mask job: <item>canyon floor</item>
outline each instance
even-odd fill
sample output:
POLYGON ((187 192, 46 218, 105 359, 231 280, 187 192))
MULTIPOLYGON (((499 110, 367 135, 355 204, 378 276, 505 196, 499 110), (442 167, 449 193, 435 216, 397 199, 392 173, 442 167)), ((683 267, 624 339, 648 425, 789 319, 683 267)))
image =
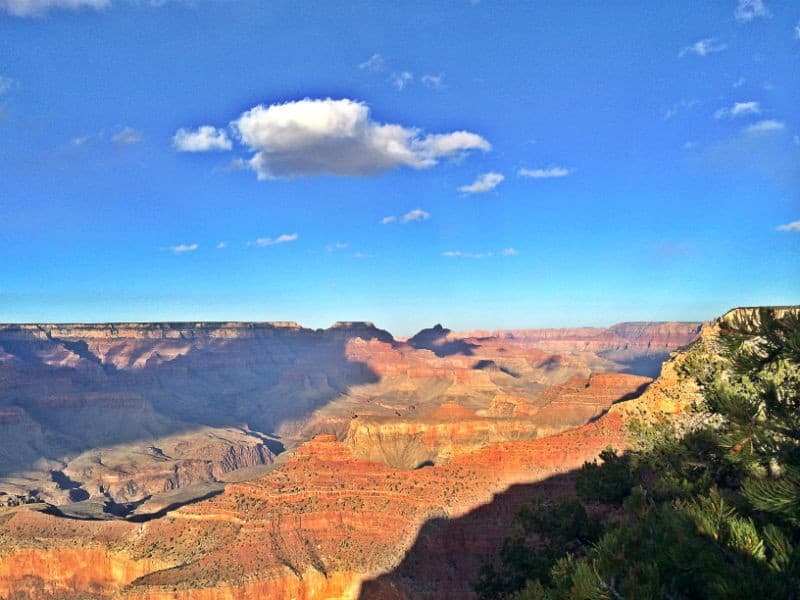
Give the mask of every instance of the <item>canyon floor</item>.
POLYGON ((623 449, 627 443, 626 420, 654 406, 669 411, 688 394, 667 356, 700 336, 701 323, 624 323, 608 328, 452 332, 438 325, 403 340, 368 323, 338 323, 326 330, 309 330, 292 323, 101 324, 97 325, 0 325, 0 507, 0 597, 249 598, 469 598, 478 566, 498 544, 497 534, 526 496, 572 485, 568 473, 610 445, 623 449))

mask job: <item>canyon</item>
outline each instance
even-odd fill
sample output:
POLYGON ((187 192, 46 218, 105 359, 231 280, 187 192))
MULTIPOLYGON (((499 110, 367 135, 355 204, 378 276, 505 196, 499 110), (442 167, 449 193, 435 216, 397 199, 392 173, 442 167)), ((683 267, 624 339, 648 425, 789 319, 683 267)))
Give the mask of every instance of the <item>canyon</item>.
POLYGON ((342 322, 321 331, 285 323, 144 323, 89 325, 0 325, 0 506, 0 585, 0 597, 243 598, 469 598, 478 563, 498 542, 496 528, 484 527, 476 538, 474 520, 506 522, 534 484, 539 491, 570 484, 565 475, 610 445, 622 450, 627 444, 626 424, 631 418, 680 410, 693 392, 674 367, 679 355, 667 361, 653 384, 654 371, 673 351, 701 337, 701 323, 626 323, 604 328, 453 332, 438 325, 404 340, 365 322, 342 322), (463 560, 444 560, 455 548, 462 548, 463 560), (419 562, 419 547, 434 560, 419 562))

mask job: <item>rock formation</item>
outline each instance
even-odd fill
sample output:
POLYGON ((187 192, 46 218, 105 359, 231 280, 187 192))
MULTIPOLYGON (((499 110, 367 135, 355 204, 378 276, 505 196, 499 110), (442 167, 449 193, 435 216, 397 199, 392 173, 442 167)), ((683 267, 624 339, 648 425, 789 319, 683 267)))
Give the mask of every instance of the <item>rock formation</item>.
MULTIPOLYGON (((588 349, 547 350, 514 335, 462 337, 437 327, 404 343, 367 323, 340 323, 327 330, 308 330, 293 324, 138 324, 95 326, 0 326, 0 493, 9 507, 0 509, 0 597, 237 598, 356 598, 362 593, 371 598, 469 598, 478 558, 499 542, 491 527, 475 539, 457 526, 495 498, 515 498, 513 490, 575 469, 610 444, 622 449, 627 442, 625 420, 652 407, 630 399, 647 390, 642 398, 686 385, 676 369, 674 380, 655 381, 634 375, 601 373, 617 364, 588 349), (442 566, 415 565, 426 577, 408 580, 404 557, 421 543, 419 534, 452 522, 453 543, 465 551, 442 566), (254 479, 232 476, 275 461, 273 470, 254 479), (240 481, 210 488, 203 482, 240 481), (128 503, 115 519, 110 508, 128 503), (43 499, 60 507, 31 503, 43 499)), ((490 520, 508 519, 514 501, 487 515, 490 520)), ((645 335, 649 326, 632 325, 625 335, 645 335)), ((430 552, 443 555, 451 546, 431 542, 430 552)))

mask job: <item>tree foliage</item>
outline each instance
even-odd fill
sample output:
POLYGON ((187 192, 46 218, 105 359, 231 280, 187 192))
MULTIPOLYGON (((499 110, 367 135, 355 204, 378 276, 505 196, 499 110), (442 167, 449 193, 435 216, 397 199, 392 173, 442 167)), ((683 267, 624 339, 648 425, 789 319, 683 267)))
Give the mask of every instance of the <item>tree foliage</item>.
POLYGON ((795 311, 777 319, 773 311, 763 310, 722 324, 711 355, 691 354, 684 365, 701 386, 705 400, 702 409, 711 418, 687 433, 665 426, 644 432, 650 441, 638 450, 619 455, 609 448, 601 454, 599 462, 586 463, 575 478, 579 501, 560 500, 543 507, 541 501, 520 511, 497 565, 485 567, 476 589, 481 598, 551 599, 694 598, 800 598, 800 319, 795 311), (583 506, 593 506, 602 519, 590 520, 583 506))

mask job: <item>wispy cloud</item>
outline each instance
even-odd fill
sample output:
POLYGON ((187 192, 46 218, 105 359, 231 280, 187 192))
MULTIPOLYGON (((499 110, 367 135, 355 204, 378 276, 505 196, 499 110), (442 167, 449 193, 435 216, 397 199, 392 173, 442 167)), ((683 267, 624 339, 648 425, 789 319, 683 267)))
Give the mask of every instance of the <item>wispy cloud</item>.
POLYGON ((82 134, 84 135, 77 136, 71 139, 70 143, 75 146, 83 146, 93 140, 102 138, 102 134, 82 134))
POLYGON ((744 85, 746 81, 744 77, 741 77, 737 79, 737 80, 733 82, 732 87, 735 88, 739 88, 744 85))
POLYGON ((793 232, 800 233, 800 221, 795 221, 776 227, 776 231, 789 232, 793 232))
POLYGON ((131 144, 140 142, 143 138, 141 132, 131 127, 127 126, 122 129, 112 136, 112 140, 116 145, 121 146, 129 145, 131 144))
POLYGON ((471 194, 486 193, 496 188, 505 178, 502 174, 495 172, 489 172, 479 176, 473 183, 459 187, 458 191, 471 194))
POLYGON ((292 242, 298 239, 299 236, 296 232, 291 234, 282 234, 274 238, 258 238, 252 244, 261 247, 266 247, 285 243, 292 242))
POLYGON ((798 21, 798 22, 794 27, 794 35, 795 39, 800 40, 800 21, 798 21))
POLYGON ((50 9, 56 9, 77 10, 86 8, 98 10, 106 8, 111 4, 111 0, 0 0, 0 11, 5 12, 13 16, 22 17, 43 17, 50 9))
POLYGON ((444 87, 443 80, 443 75, 435 75, 426 74, 421 77, 421 80, 424 85, 430 88, 436 89, 440 89, 444 87))
POLYGON ((514 248, 506 248, 500 252, 486 251, 488 252, 464 252, 459 250, 442 252, 442 256, 450 258, 481 259, 492 258, 500 256, 505 257, 515 256, 520 253, 514 248))
POLYGON ((393 73, 390 79, 391 79, 392 85, 397 89, 401 91, 407 87, 413 80, 413 74, 408 71, 401 71, 403 72, 393 73))
POLYGON ((18 82, 14 79, 9 77, 0 76, 0 96, 4 95, 14 89, 18 86, 18 82))
POLYGON ((565 167, 555 166, 550 166, 552 167, 544 168, 529 169, 523 168, 519 169, 518 175, 522 177, 538 179, 549 178, 557 178, 564 177, 572 173, 574 171, 565 167))
POLYGON ((770 119, 768 120, 763 120, 748 126, 743 129, 743 133, 750 135, 757 135, 781 131, 785 129, 785 124, 780 121, 770 119))
POLYGON ((328 252, 333 252, 345 249, 349 247, 347 243, 336 242, 336 243, 326 245, 324 249, 328 252))
POLYGON ((190 244, 181 244, 174 246, 169 247, 169 250, 176 254, 180 254, 188 252, 196 251, 199 247, 199 245, 195 243, 190 244))
POLYGON ((747 102, 736 102, 731 108, 721 108, 714 112, 714 118, 719 119, 740 117, 750 115, 756 115, 761 113, 760 103, 756 101, 749 101, 747 102))
POLYGON ((222 241, 215 245, 216 250, 217 249, 223 249, 227 247, 227 242, 223 241, 222 241))
POLYGON ((683 57, 689 54, 693 54, 699 56, 704 57, 710 54, 720 52, 726 49, 727 45, 718 41, 714 38, 705 38, 683 48, 679 53, 679 57, 683 57))
POLYGON ((482 253, 474 253, 458 251, 446 251, 442 253, 442 256, 453 258, 465 258, 480 259, 484 258, 493 257, 494 253, 490 252, 482 253))
POLYGON ((758 17, 768 17, 772 15, 762 0, 739 0, 733 15, 737 21, 744 22, 748 22, 758 17))
POLYGON ((665 120, 669 120, 674 117, 681 112, 686 111, 700 103, 694 99, 690 100, 681 100, 673 105, 665 111, 663 119, 665 120))
POLYGON ((404 214, 401 218, 402 223, 408 223, 413 221, 417 221, 426 220, 430 218, 430 214, 424 210, 418 209, 414 209, 404 214))
POLYGON ((385 225, 393 223, 398 223, 405 224, 413 222, 426 220, 430 218, 430 213, 418 208, 410 211, 399 217, 392 215, 383 217, 380 221, 380 224, 385 225))
POLYGON ((181 152, 194 152, 223 151, 232 149, 232 144, 225 130, 216 128, 208 125, 204 125, 194 130, 184 128, 178 129, 172 140, 175 149, 181 152))
POLYGON ((367 60, 359 64, 359 69, 368 71, 379 72, 385 70, 385 61, 382 55, 378 53, 375 53, 367 60))
POLYGON ((491 145, 482 136, 466 131, 424 135, 420 129, 396 124, 382 124, 370 120, 369 109, 364 103, 347 99, 335 100, 308 99, 267 106, 259 105, 244 113, 231 124, 240 142, 255 153, 245 164, 262 180, 326 174, 339 175, 372 175, 403 166, 419 169, 430 168, 446 157, 459 156, 473 150, 490 151, 491 145))

